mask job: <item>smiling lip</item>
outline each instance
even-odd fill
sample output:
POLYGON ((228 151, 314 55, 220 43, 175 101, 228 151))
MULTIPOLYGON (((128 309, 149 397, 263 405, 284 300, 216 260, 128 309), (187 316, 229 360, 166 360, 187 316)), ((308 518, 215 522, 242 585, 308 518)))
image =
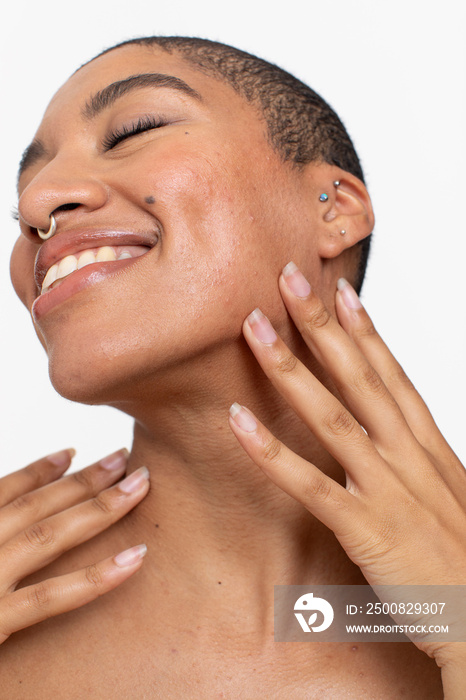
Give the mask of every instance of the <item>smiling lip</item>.
POLYGON ((53 308, 83 289, 102 280, 119 274, 128 266, 137 263, 138 258, 145 255, 107 262, 95 262, 73 272, 68 276, 61 279, 57 285, 41 294, 41 288, 48 269, 53 265, 68 255, 75 255, 85 250, 107 246, 141 246, 146 247, 148 252, 157 244, 159 237, 158 232, 143 232, 139 233, 124 231, 92 230, 75 230, 61 233, 57 238, 50 239, 43 244, 36 257, 34 275, 37 287, 37 297, 34 302, 31 310, 33 317, 36 321, 47 313, 53 308))
POLYGON ((37 321, 54 308, 85 288, 103 280, 117 275, 130 265, 137 263, 140 257, 145 256, 139 256, 134 258, 128 258, 116 261, 97 263, 84 267, 74 272, 61 280, 57 287, 51 288, 43 294, 37 297, 32 305, 31 312, 35 321, 37 321))
POLYGON ((107 246, 111 247, 132 246, 143 246, 149 249, 154 247, 159 239, 159 232, 149 232, 112 231, 106 230, 84 230, 65 231, 43 243, 36 257, 34 275, 39 295, 48 269, 60 260, 69 255, 75 255, 85 250, 107 246))

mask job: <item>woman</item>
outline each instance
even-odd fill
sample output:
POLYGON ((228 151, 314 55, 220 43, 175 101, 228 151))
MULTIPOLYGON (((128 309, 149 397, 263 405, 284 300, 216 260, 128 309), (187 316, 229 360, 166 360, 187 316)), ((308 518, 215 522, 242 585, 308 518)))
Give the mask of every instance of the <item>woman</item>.
POLYGON ((74 401, 110 404, 135 417, 134 445, 129 457, 121 450, 76 475, 60 479, 70 462, 71 452, 61 452, 1 481, 2 681, 6 697, 204 697, 442 697, 464 697, 466 645, 424 638, 413 644, 278 644, 273 641, 273 586, 297 584, 445 585, 465 583, 466 479, 463 468, 438 431, 425 406, 373 328, 350 282, 359 288, 374 216, 354 149, 338 118, 314 93, 276 68, 228 47, 187 38, 130 41, 101 55, 77 71, 53 98, 19 171, 19 213, 22 235, 12 255, 12 280, 49 355, 51 379, 58 391, 74 401))

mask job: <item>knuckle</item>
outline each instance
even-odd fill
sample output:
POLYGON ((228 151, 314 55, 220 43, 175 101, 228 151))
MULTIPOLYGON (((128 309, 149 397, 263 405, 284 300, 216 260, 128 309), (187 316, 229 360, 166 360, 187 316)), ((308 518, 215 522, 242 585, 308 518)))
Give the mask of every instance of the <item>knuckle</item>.
POLYGON ((27 599, 29 606, 35 609, 42 609, 47 606, 50 602, 50 591, 48 587, 45 583, 40 583, 30 587, 27 592, 27 599))
POLYGON ((353 332, 355 337, 359 339, 371 338, 378 335, 377 331, 374 325, 370 319, 367 319, 362 322, 355 328, 353 332))
POLYGON ((323 418, 323 422, 322 424, 325 431, 330 434, 331 437, 344 438, 348 437, 354 433, 356 423, 352 416, 342 407, 341 408, 337 408, 330 412, 323 418))
POLYGON ((92 499, 91 503, 94 508, 105 515, 112 514, 113 510, 113 506, 109 499, 107 495, 101 494, 92 499))
POLYGON ((398 365, 392 369, 388 376, 387 383, 388 381, 389 386, 401 386, 406 389, 416 391, 415 386, 406 374, 401 366, 398 365))
POLYGON ((386 387, 380 376, 372 366, 367 365, 357 369, 352 378, 352 385, 355 391, 360 395, 365 396, 369 395, 373 397, 380 398, 386 395, 387 391, 386 387))
POLYGON ((281 452, 282 447, 280 441, 276 438, 272 436, 265 444, 263 450, 263 457, 266 462, 272 462, 276 461, 279 456, 281 452))
POLYGON ((29 604, 32 608, 39 609, 45 608, 50 602, 50 591, 48 587, 45 583, 38 583, 37 585, 33 586, 28 590, 27 595, 27 600, 29 604))
POLYGON ((311 332, 325 328, 331 319, 331 317, 327 309, 322 304, 319 307, 309 312, 308 313, 304 321, 305 327, 311 332))
POLYGON ((89 469, 85 469, 74 473, 69 476, 78 486, 82 487, 89 492, 93 490, 93 483, 92 474, 89 469))
POLYGON ((53 528, 44 521, 41 522, 35 523, 27 528, 24 532, 24 536, 26 540, 33 548, 42 547, 48 547, 56 542, 53 528))
POLYGON ((287 375, 291 373, 296 369, 298 361, 296 357, 291 353, 287 353, 286 355, 279 358, 276 363, 275 368, 277 372, 282 375, 287 375))
POLYGON ((98 567, 94 564, 95 565, 90 565, 86 567, 85 572, 85 578, 89 584, 95 587, 99 587, 103 584, 103 579, 102 574, 98 567))
POLYGON ((303 490, 305 497, 311 501, 318 500, 321 502, 327 501, 332 493, 331 484, 326 479, 315 477, 306 482, 303 490))
POLYGON ((11 504, 14 508, 22 513, 29 512, 35 510, 36 502, 36 498, 30 494, 26 493, 14 499, 11 504))

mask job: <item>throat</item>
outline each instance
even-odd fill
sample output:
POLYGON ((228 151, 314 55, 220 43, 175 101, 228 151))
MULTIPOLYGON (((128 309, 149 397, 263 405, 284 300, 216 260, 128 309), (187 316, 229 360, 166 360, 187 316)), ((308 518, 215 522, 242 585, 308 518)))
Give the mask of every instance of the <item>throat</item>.
MULTIPOLYGON (((209 449, 207 439, 201 441, 206 450, 201 455, 194 450, 190 460, 173 452, 163 440, 157 441, 138 424, 130 460, 130 471, 144 463, 151 473, 151 491, 129 518, 132 535, 139 529, 140 541, 156 548, 158 564, 167 568, 167 575, 191 578, 200 586, 209 585, 214 581, 236 581, 238 585, 253 585, 270 591, 270 585, 303 584, 310 580, 337 583, 346 565, 346 579, 355 575, 354 567, 331 532, 300 504, 277 487, 246 455, 226 425, 224 429, 219 426, 215 433, 219 442, 219 450, 209 449)), ((342 469, 329 457, 326 469, 343 479, 342 469)), ((288 422, 288 440, 293 446, 292 431, 288 422)))

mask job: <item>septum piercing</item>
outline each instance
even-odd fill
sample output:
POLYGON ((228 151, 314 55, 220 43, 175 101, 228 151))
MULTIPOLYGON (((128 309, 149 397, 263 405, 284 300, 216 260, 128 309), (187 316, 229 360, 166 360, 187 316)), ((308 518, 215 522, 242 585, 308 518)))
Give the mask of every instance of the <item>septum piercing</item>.
POLYGON ((52 213, 50 216, 50 225, 48 231, 42 230, 44 229, 37 228, 37 232, 39 236, 42 240, 47 240, 53 236, 56 233, 57 225, 55 218, 52 213))

